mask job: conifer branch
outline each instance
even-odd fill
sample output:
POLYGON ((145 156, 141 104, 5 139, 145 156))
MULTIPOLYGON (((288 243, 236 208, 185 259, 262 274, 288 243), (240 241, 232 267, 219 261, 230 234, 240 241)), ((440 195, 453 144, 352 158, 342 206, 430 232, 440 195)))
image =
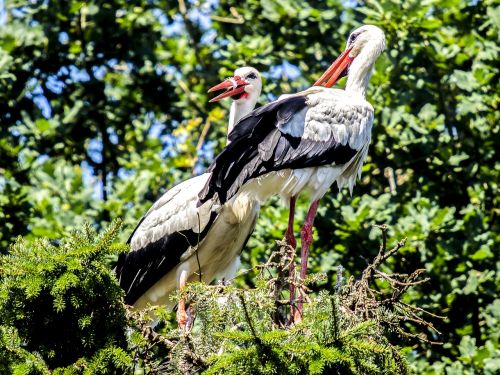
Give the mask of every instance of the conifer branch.
POLYGON ((257 345, 260 349, 264 349, 262 347, 262 342, 260 338, 258 336, 254 327, 247 308, 245 300, 243 294, 239 294, 238 296, 239 296, 243 309, 245 316, 246 321, 249 327, 253 337, 257 345))

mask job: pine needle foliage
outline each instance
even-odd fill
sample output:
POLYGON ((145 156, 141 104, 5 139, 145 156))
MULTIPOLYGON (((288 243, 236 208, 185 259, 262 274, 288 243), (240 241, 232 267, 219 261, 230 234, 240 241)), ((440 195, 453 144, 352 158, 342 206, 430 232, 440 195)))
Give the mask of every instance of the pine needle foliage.
POLYGON ((112 244, 120 228, 120 221, 115 221, 99 236, 91 225, 85 225, 82 230, 74 233, 68 238, 56 243, 43 239, 28 242, 19 238, 6 255, 0 257, 0 354, 0 373, 29 374, 46 373, 59 367, 55 373, 71 374, 76 373, 112 373, 114 369, 126 368, 131 360, 123 349, 126 345, 125 327, 126 315, 122 300, 123 292, 119 287, 107 260, 109 256, 125 250, 126 246, 112 244))
MULTIPOLYGON (((310 275, 304 283, 296 283, 297 277, 289 278, 286 267, 290 265, 289 249, 278 241, 280 247, 267 263, 249 272, 255 272, 256 287, 242 289, 232 285, 207 285, 196 283, 189 286, 183 295, 189 301, 194 322, 189 331, 185 332, 171 326, 161 328, 162 323, 153 331, 149 325, 151 313, 156 314, 156 319, 168 318, 163 309, 152 308, 146 312, 130 312, 138 335, 133 357, 137 368, 145 368, 147 373, 188 374, 353 374, 410 374, 411 370, 401 350, 390 342, 395 332, 404 335, 407 330, 406 321, 419 319, 417 326, 429 328, 419 313, 426 314, 408 306, 406 311, 400 308, 402 295, 411 287, 425 281, 419 278, 420 273, 410 275, 394 274, 378 270, 388 257, 393 255, 404 245, 404 241, 399 242, 394 249, 386 251, 386 227, 382 227, 383 241, 379 254, 367 267, 361 279, 341 284, 340 276, 337 290, 333 292, 323 290, 316 294, 306 292, 311 285, 325 279, 322 275, 310 275), (290 309, 297 301, 290 301, 288 290, 290 282, 294 282, 299 293, 304 299, 304 309, 300 321, 290 322, 290 309), (372 273, 376 276, 385 276, 400 283, 388 283, 385 290, 381 289, 372 273)), ((410 333, 407 337, 415 337, 410 333)))
POLYGON ((402 297, 410 288, 423 282, 419 270, 409 276, 380 269, 385 260, 396 253, 405 243, 400 241, 394 249, 386 250, 385 227, 381 228, 384 235, 379 254, 367 267, 359 280, 350 279, 345 284, 340 271, 335 291, 321 290, 318 285, 326 280, 324 275, 312 274, 302 283, 296 273, 289 276, 292 260, 290 248, 280 242, 268 262, 248 271, 255 282, 254 288, 241 288, 232 283, 217 285, 192 284, 176 299, 185 298, 189 301, 192 320, 189 331, 180 330, 175 323, 175 313, 158 306, 139 311, 123 305, 123 294, 109 265, 111 256, 126 250, 128 246, 113 244, 121 223, 115 222, 99 235, 90 224, 57 243, 41 240, 30 242, 19 238, 6 255, 0 257, 0 374, 90 374, 300 374, 386 374, 403 375, 411 372, 403 354, 391 341, 395 333, 405 336, 407 321, 418 324, 406 337, 420 339, 419 327, 432 328, 421 316, 425 311, 402 302, 402 297), (290 317, 300 301, 305 304, 300 319, 290 317), (297 292, 296 299, 290 298, 289 289, 293 285, 297 292), (312 286, 321 291, 313 294, 312 286), (386 281, 385 290, 380 280, 386 281))

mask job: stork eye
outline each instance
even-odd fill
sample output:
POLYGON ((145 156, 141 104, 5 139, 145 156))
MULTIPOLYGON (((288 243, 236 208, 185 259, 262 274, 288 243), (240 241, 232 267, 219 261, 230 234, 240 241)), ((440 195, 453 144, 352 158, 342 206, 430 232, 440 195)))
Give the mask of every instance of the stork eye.
POLYGON ((253 73, 253 72, 249 74, 245 77, 248 79, 255 79, 258 77, 254 74, 256 73, 253 73))
POLYGON ((355 34, 351 34, 350 38, 349 39, 349 45, 350 45, 355 42, 355 41, 360 34, 361 33, 357 33, 355 34))

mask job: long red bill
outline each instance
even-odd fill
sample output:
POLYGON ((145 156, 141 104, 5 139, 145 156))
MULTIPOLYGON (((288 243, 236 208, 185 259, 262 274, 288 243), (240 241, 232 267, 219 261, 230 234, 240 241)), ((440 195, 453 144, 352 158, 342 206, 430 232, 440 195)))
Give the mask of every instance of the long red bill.
POLYGON ((328 88, 333 86, 341 77, 342 79, 342 74, 348 65, 352 62, 353 58, 349 54, 352 48, 349 48, 342 53, 331 65, 323 74, 314 84, 313 86, 319 86, 323 85, 328 88))
POLYGON ((218 101, 224 98, 229 97, 243 93, 245 90, 245 86, 249 84, 245 80, 238 76, 234 76, 236 77, 229 78, 225 80, 219 84, 209 89, 208 92, 218 91, 225 89, 226 91, 211 99, 209 102, 213 102, 218 101))

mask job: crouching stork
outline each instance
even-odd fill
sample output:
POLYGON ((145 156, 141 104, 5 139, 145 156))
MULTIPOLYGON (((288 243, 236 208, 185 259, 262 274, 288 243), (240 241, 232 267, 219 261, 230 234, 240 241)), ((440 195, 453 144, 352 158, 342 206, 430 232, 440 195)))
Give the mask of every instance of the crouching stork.
MULTIPOLYGON (((120 256, 115 269, 120 285, 126 291, 125 302, 137 308, 145 308, 148 304, 173 306, 170 296, 178 289, 182 289, 187 282, 198 280, 209 283, 216 278, 225 279, 233 278, 238 268, 240 253, 255 226, 259 210, 259 204, 248 195, 243 194, 224 205, 215 204, 213 200, 207 199, 203 205, 197 207, 198 193, 209 180, 210 174, 203 174, 180 183, 168 191, 155 202, 136 227, 129 239, 131 251, 120 256)), ((233 100, 231 107, 228 132, 230 133, 238 120, 253 109, 261 92, 262 83, 259 72, 250 66, 235 70, 235 75, 208 91, 226 90, 210 101, 216 101, 230 96, 233 100)), ((187 319, 184 299, 178 305, 178 319, 180 327, 185 327, 187 319)))

